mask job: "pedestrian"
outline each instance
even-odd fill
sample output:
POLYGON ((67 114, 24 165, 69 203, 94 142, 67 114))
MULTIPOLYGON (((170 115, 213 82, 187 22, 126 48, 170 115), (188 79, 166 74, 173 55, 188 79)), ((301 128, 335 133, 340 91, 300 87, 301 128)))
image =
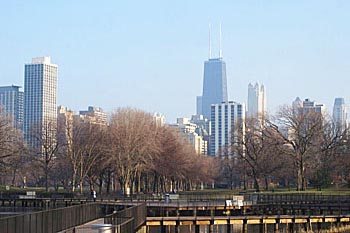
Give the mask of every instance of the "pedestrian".
POLYGON ((96 202, 96 192, 93 188, 91 191, 91 195, 92 197, 94 202, 96 202))

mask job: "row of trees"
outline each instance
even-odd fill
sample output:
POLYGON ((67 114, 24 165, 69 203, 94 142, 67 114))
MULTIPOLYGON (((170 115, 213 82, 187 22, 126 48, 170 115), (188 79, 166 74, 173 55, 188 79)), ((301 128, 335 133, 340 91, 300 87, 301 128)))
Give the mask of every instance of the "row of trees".
POLYGON ((40 129, 40 136, 32 135, 41 146, 41 150, 32 150, 25 147, 21 133, 12 128, 9 121, 4 115, 0 113, 0 166, 1 180, 2 184, 45 186, 47 190, 51 187, 63 187, 67 190, 83 192, 88 189, 96 188, 107 193, 118 190, 127 193, 151 192, 156 193, 197 188, 202 185, 216 183, 233 187, 247 188, 251 187, 258 191, 264 186, 267 190, 271 184, 294 187, 298 190, 305 190, 309 185, 322 187, 333 184, 350 184, 350 145, 349 134, 346 128, 340 127, 323 115, 312 111, 298 111, 286 105, 273 117, 262 119, 246 119, 242 132, 233 134, 231 146, 225 149, 225 156, 219 157, 198 156, 188 142, 175 128, 158 125, 150 114, 136 109, 126 108, 119 109, 112 114, 108 125, 95 124, 75 119, 70 121, 48 122, 40 129), (52 139, 52 133, 57 131, 57 138, 52 139))
MULTIPOLYGON (((26 184, 33 185, 45 186, 47 191, 50 187, 64 187, 73 191, 77 189, 82 193, 87 184, 91 189, 98 187, 100 192, 104 188, 108 194, 111 190, 120 190, 124 193, 147 192, 166 192, 193 188, 201 183, 211 183, 215 176, 213 158, 197 155, 191 145, 182 137, 178 131, 170 127, 158 125, 150 114, 136 109, 122 108, 113 113, 108 126, 89 122, 84 122, 78 119, 71 121, 60 121, 56 124, 49 122, 43 126, 41 130, 33 131, 33 137, 42 148, 34 150, 27 148, 22 148, 20 152, 11 151, 8 155, 0 157, 5 168, 12 168, 3 173, 8 174, 9 170, 13 170, 10 160, 4 157, 19 159, 17 182, 22 183, 26 180, 26 184), (57 140, 52 140, 52 127, 57 127, 57 140)), ((17 140, 9 139, 8 143, 10 148, 21 148, 13 143, 17 140)), ((0 127, 0 132, 10 135, 6 127, 0 127)), ((9 122, 4 119, 5 124, 10 127, 9 122)), ((1 147, 1 155, 5 150, 1 147)), ((13 184, 17 183, 13 179, 13 184)))
POLYGON ((350 183, 349 177, 350 173, 349 167, 350 149, 350 135, 347 128, 343 125, 338 125, 322 113, 284 106, 280 110, 275 117, 268 119, 246 119, 243 127, 244 131, 232 136, 232 146, 229 148, 231 159, 227 159, 223 162, 222 173, 231 186, 243 184, 252 183, 255 190, 259 191, 261 184, 265 184, 265 189, 268 189, 269 183, 289 185, 295 186, 297 190, 305 190, 309 185, 320 188, 334 184, 350 183))

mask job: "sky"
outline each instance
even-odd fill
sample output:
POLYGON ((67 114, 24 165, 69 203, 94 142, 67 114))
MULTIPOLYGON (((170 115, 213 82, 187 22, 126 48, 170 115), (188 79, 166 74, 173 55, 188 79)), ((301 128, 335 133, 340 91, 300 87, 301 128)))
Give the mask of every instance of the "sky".
POLYGON ((119 1, 71 0, 14 0, 8 1, 0 0, 0 86, 13 84, 23 86, 24 78, 24 63, 30 63, 33 57, 51 56, 52 62, 59 65, 58 90, 58 105, 64 105, 76 111, 85 109, 90 105, 101 107, 106 111, 111 112, 119 107, 134 107, 150 112, 159 112, 165 115, 168 122, 174 122, 177 117, 191 116, 196 110, 196 96, 202 94, 203 71, 204 61, 208 59, 208 25, 212 24, 212 53, 218 55, 219 24, 222 23, 222 43, 223 57, 227 67, 228 89, 229 99, 238 102, 247 102, 247 84, 258 81, 266 86, 268 109, 272 114, 282 105, 291 103, 297 96, 311 99, 325 104, 330 111, 335 97, 343 97, 350 104, 350 1, 346 0, 229 0, 225 1, 199 0, 119 1))

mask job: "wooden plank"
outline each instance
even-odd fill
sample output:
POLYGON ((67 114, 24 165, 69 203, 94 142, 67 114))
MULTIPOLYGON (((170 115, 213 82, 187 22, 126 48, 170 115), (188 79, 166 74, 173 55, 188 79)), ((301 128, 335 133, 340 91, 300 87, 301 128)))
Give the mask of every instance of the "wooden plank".
POLYGON ((313 223, 319 223, 323 222, 323 219, 321 218, 310 218, 310 222, 313 223))
POLYGON ((290 218, 283 218, 285 219, 280 219, 280 223, 287 224, 288 223, 292 223, 292 219, 290 218))
POLYGON ((180 221, 180 225, 194 225, 194 222, 192 221, 180 221))
POLYGON ((326 217, 325 220, 325 222, 335 222, 338 220, 336 218, 326 217))
POLYGON ((296 218, 295 221, 295 223, 307 223, 307 219, 305 218, 296 218))
POLYGON ((237 224, 242 225, 243 224, 243 220, 235 219, 230 219, 230 224, 237 224))
POLYGON ((160 226, 161 225, 161 221, 153 221, 155 220, 151 221, 147 220, 146 223, 147 226, 160 226))
POLYGON ((261 223, 260 219, 248 219, 247 222, 247 224, 260 224, 261 223))
POLYGON ((163 221, 163 225, 170 226, 175 226, 176 225, 176 221, 172 221, 166 220, 167 221, 163 221))
POLYGON ((204 221, 206 220, 198 221, 197 219, 196 224, 197 225, 210 225, 210 221, 204 221))
POLYGON ((214 224, 217 225, 225 225, 229 222, 226 220, 214 220, 214 224))
POLYGON ((263 223, 268 224, 275 224, 276 223, 276 219, 273 219, 269 218, 267 219, 263 219, 263 223))

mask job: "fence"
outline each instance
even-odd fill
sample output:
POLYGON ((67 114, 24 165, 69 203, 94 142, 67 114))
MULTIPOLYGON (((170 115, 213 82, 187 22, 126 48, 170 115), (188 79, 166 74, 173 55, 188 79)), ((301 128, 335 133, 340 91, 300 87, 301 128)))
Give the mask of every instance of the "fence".
POLYGON ((142 226, 146 221, 147 212, 147 208, 145 203, 130 207, 120 211, 115 212, 109 215, 105 216, 104 221, 105 224, 110 224, 114 226, 115 232, 116 233, 131 233, 135 232, 135 230, 142 226))
POLYGON ((37 212, 9 217, 4 218, 0 218, 0 233, 51 233, 61 231, 65 229, 71 228, 75 226, 80 225, 98 218, 104 217, 99 204, 95 203, 90 203, 88 204, 80 205, 57 209, 37 212))

